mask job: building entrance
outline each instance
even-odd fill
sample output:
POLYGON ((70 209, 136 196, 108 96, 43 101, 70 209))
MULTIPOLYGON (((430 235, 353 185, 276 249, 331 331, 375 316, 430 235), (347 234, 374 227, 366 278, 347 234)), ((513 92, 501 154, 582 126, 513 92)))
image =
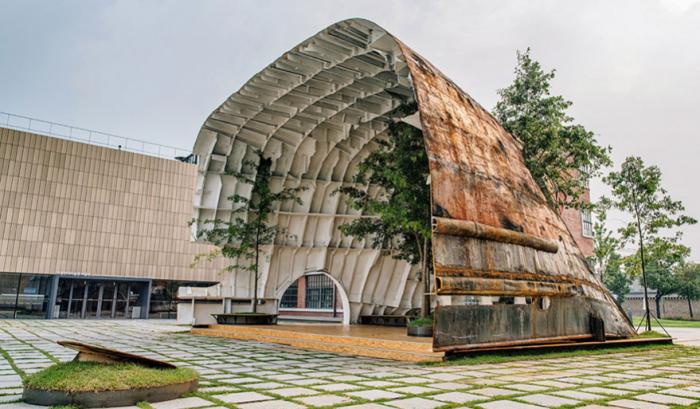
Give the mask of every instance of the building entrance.
POLYGON ((55 318, 100 318, 104 319, 127 318, 146 318, 148 312, 146 308, 148 304, 149 282, 86 279, 82 278, 59 278, 55 309, 53 313, 55 318))

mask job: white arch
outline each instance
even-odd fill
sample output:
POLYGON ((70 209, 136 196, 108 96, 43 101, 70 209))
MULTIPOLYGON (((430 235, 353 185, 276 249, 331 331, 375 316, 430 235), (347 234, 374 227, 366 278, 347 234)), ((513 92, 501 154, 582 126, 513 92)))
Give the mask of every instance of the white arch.
POLYGON ((337 294, 340 295, 343 311, 342 325, 349 325, 351 317, 350 307, 350 303, 347 292, 342 283, 326 271, 322 270, 313 270, 299 273, 291 276, 292 279, 289 284, 280 287, 277 292, 276 297, 279 301, 290 286, 300 278, 307 275, 316 274, 322 274, 331 279, 337 290, 337 294))

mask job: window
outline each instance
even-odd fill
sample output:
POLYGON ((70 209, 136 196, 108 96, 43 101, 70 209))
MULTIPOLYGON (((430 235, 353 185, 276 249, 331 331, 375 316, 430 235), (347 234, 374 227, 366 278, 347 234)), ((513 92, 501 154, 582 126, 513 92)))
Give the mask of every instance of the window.
POLYGON ((582 223, 582 235, 585 237, 593 237, 593 223, 591 213, 589 209, 585 209, 581 211, 582 223))
POLYGON ((298 284, 298 279, 286 290, 282 297, 280 301, 280 308, 297 308, 298 284))
POLYGON ((587 188, 589 187, 591 170, 589 166, 585 166, 578 172, 579 174, 578 176, 583 186, 587 188))
POLYGON ((48 276, 27 274, 11 273, 0 273, 0 319, 11 318, 46 318, 52 282, 52 277, 48 276))
POLYGON ((318 309, 332 309, 335 301, 334 292, 335 286, 332 280, 328 276, 320 274, 307 276, 305 308, 318 309))

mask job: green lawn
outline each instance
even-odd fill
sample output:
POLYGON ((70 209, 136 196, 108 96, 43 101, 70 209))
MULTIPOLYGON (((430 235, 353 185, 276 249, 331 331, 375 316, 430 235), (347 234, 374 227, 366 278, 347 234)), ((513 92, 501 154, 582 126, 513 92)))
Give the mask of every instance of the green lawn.
POLYGON ((89 391, 122 390, 136 388, 144 388, 190 381, 198 377, 197 372, 188 368, 166 369, 154 369, 132 364, 117 364, 109 365, 90 362, 69 362, 54 365, 27 377, 24 381, 25 386, 41 390, 57 390, 73 392, 89 391))
MULTIPOLYGON (((700 328, 700 321, 681 320, 671 319, 658 319, 662 326, 672 328, 700 328)), ((635 328, 639 327, 643 317, 635 317, 633 321, 635 325, 635 328)), ((652 327, 658 327, 657 319, 656 321, 653 317, 651 321, 652 327)))
POLYGON ((529 351, 522 352, 518 351, 487 354, 463 357, 440 362, 428 362, 422 364, 428 366, 490 364, 524 360, 538 360, 569 357, 602 355, 626 353, 637 353, 651 350, 670 349, 675 351, 679 355, 695 351, 694 348, 676 345, 662 344, 664 345, 647 345, 624 347, 617 347, 598 349, 583 349, 555 352, 529 351))

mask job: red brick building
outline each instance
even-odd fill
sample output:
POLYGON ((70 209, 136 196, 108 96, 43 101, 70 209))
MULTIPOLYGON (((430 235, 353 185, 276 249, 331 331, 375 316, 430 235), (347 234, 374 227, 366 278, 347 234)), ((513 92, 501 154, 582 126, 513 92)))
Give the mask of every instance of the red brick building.
MULTIPOLYGON (((581 211, 576 209, 570 209, 568 208, 561 211, 561 216, 582 252, 585 257, 589 257, 593 256, 594 249, 593 236, 593 223, 590 210, 581 211)), ((590 203, 590 192, 587 190, 582 196, 582 201, 585 203, 590 203)))

